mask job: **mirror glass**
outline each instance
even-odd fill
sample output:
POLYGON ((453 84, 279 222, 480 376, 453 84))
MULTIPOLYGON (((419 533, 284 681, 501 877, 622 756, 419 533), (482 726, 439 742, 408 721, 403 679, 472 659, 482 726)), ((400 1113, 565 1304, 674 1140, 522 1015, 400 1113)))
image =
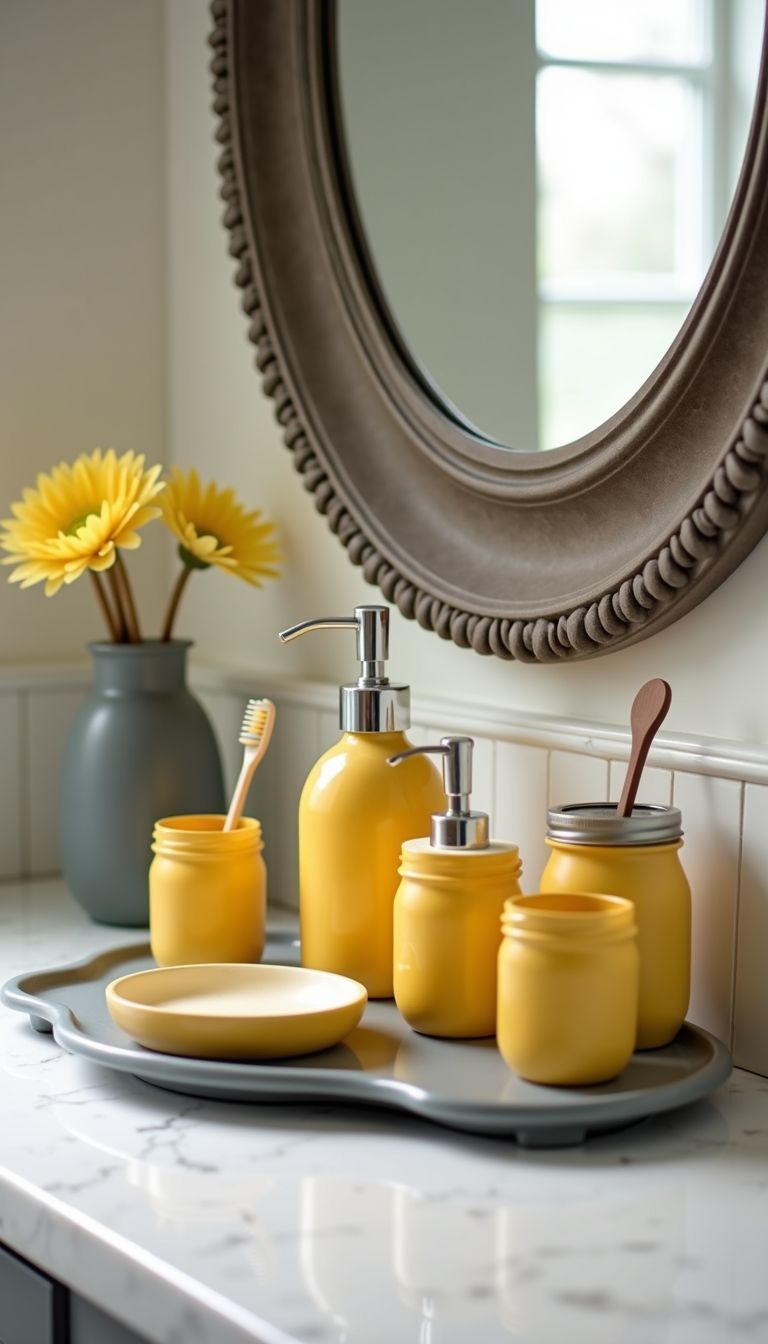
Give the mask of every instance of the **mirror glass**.
POLYGON ((575 440, 608 419, 637 391, 667 350, 686 317, 717 246, 743 158, 756 82, 763 16, 759 0, 389 0, 338 0, 338 67, 342 128, 362 234, 383 298, 413 363, 444 409, 488 439, 521 450, 552 448, 575 440))

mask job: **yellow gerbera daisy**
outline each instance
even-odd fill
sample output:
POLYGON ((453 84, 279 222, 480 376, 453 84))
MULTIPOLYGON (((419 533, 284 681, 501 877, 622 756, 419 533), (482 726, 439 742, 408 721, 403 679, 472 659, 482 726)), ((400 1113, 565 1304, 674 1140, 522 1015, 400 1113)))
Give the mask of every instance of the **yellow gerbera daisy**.
POLYGON ((163 520, 179 541, 179 554, 187 569, 205 568, 214 565, 260 588, 264 579, 277 576, 280 554, 274 524, 263 519, 259 510, 247 514, 231 489, 220 490, 213 481, 203 487, 194 468, 185 474, 178 468, 172 468, 160 505, 163 520))
POLYGON ((160 465, 144 470, 145 456, 126 451, 119 459, 112 448, 105 453, 99 449, 81 456, 72 464, 61 463, 48 474, 40 473, 35 487, 24 490, 22 500, 12 504, 12 518, 0 521, 0 548, 8 553, 1 562, 17 566, 8 578, 25 588, 45 580, 45 595, 53 595, 64 584, 73 583, 85 570, 102 571, 114 565, 118 547, 135 550, 141 543, 136 530, 160 515, 160 509, 149 502, 165 487, 159 479, 160 465))

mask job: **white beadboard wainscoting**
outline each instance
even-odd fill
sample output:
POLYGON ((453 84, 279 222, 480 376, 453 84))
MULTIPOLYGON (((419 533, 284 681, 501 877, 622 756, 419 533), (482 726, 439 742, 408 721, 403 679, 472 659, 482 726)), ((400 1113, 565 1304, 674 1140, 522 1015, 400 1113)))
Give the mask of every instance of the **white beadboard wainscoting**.
MULTIPOLYGON (((682 857, 693 891, 693 984, 689 1018, 731 1043, 737 1065, 768 1076, 768 864, 768 746, 661 734, 655 742, 643 780, 639 800, 676 804, 682 810, 685 841, 682 857)), ((523 864, 523 890, 535 890, 548 853, 544 840, 547 804, 617 798, 629 751, 629 730, 532 714, 518 714, 467 702, 434 701, 414 695, 412 739, 421 743, 460 731, 476 738, 474 806, 490 812, 493 835, 519 843, 523 864)), ((325 684, 293 681, 242 669, 197 664, 191 681, 208 711, 220 741, 228 788, 233 785, 241 758, 237 739, 246 698, 267 695, 278 705, 278 722, 270 751, 254 779, 248 810, 263 821, 271 900, 288 907, 297 905, 296 839, 298 798, 305 776, 319 754, 338 739, 337 688, 325 684)), ((60 759, 71 720, 86 691, 90 673, 83 663, 0 668, 0 773, 3 805, 0 809, 0 877, 34 876, 57 871, 57 815, 60 759)))

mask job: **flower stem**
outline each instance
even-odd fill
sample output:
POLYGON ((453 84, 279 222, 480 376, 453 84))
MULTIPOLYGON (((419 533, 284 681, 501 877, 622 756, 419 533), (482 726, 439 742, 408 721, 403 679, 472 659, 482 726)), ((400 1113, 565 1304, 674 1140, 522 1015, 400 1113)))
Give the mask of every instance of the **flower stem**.
POLYGON ((106 594, 96 571, 90 570, 90 572, 97 599, 109 631, 112 642, 119 642, 119 631, 117 622, 108 602, 106 594))
POLYGON ((192 570, 185 565, 183 565, 175 584, 171 596, 161 637, 162 640, 167 642, 171 639, 173 627, 180 601, 192 570))
POLYGON ((122 596, 114 564, 106 571, 112 595, 116 616, 117 635, 116 642, 127 642, 127 624, 122 596))
POLYGON ((127 571, 119 552, 116 552, 114 569, 116 573, 116 578, 122 594, 129 640, 133 643, 141 642, 141 636, 137 611, 127 571))

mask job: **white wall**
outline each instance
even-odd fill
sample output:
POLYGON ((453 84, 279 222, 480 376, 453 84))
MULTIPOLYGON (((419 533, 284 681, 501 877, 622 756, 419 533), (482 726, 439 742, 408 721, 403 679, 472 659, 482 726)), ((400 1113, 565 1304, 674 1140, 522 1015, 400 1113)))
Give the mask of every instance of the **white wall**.
MULTIPOLYGON (((286 578, 255 595, 229 578, 206 574, 200 578, 186 608, 185 626, 215 656, 310 676, 346 680, 353 671, 351 641, 339 633, 309 637, 281 651, 273 634, 282 625, 310 614, 347 611, 358 601, 377 601, 377 591, 367 586, 302 490, 258 386, 219 217, 205 45, 208 17, 204 0, 168 0, 169 212, 172 454, 230 481, 277 517, 286 542, 286 578)), ((443 642, 394 614, 392 672, 425 692, 565 715, 623 723, 635 688, 649 675, 664 675, 675 691, 669 726, 677 731, 759 741, 768 741, 768 599, 768 541, 764 540, 736 573, 701 606, 667 630, 629 650, 571 666, 525 666, 486 659, 443 642)))
MULTIPOLYGON (((206 39, 209 22, 206 0, 5 0, 0 8, 0 184, 4 214, 0 258, 0 513, 41 468, 100 443, 145 449, 150 458, 197 465, 277 517, 286 547, 285 577, 259 593, 219 572, 194 576, 179 627, 213 657, 309 676, 346 680, 353 671, 351 640, 340 634, 313 637, 282 650, 274 635, 279 626, 312 613, 347 611, 358 601, 377 601, 301 488, 255 374, 219 216, 206 39)), ((412 682, 416 691, 621 723, 635 687, 647 675, 664 674, 674 685, 671 729, 755 741, 768 741, 764 669, 768 664, 768 542, 763 542, 729 581, 688 617, 633 649, 574 666, 531 667, 486 660, 441 641, 394 613, 393 673, 412 682)), ((0 581, 0 660, 73 653, 100 631, 88 586, 82 582, 48 602, 37 589, 22 593, 0 581)), ((163 533, 158 527, 132 562, 148 631, 157 621, 169 579, 163 533)))
MULTIPOLYGON (((162 0, 1 0, 0 23, 0 517, 39 471, 101 445, 146 452, 151 461, 163 460, 166 447, 165 291, 162 108, 162 0)), ((71 653, 103 634, 89 583, 85 578, 49 601, 38 588, 21 593, 4 581, 7 571, 0 572, 0 660, 71 653)), ((157 622, 160 593, 154 574, 165 569, 168 548, 158 528, 152 543, 130 559, 147 628, 157 622)))

